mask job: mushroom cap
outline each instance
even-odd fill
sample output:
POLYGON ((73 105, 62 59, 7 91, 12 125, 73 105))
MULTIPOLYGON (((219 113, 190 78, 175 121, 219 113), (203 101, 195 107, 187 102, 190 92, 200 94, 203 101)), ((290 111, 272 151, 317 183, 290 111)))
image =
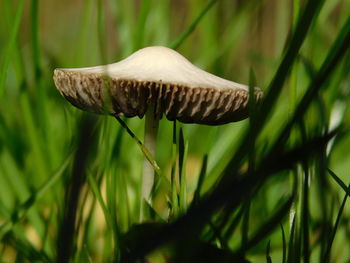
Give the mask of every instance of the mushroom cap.
MULTIPOLYGON (((161 117, 162 113, 170 120, 178 120, 185 123, 195 123, 211 125, 215 125, 238 121, 248 117, 248 87, 213 75, 195 66, 184 57, 172 49, 160 46, 154 46, 141 49, 118 63, 101 66, 82 68, 56 69, 54 73, 55 84, 59 91, 70 103, 79 108, 91 112, 101 114, 123 115, 129 117, 138 116, 142 118, 150 105, 153 103, 155 108, 155 114, 161 117)), ((254 94, 257 101, 261 99, 263 92, 258 88, 254 88, 254 94)))

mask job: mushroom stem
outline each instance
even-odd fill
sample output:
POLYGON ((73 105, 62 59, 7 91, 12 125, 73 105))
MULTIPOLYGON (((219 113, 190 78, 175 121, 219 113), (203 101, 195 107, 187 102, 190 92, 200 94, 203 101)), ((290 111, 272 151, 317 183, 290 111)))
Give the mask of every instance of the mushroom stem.
MULTIPOLYGON (((144 145, 149 152, 152 157, 155 158, 156 150, 156 143, 159 121, 159 117, 155 113, 155 104, 153 101, 148 107, 145 118, 144 142, 144 145)), ((144 157, 143 175, 142 182, 142 200, 146 200, 149 203, 151 203, 151 192, 153 187, 154 181, 154 175, 155 173, 154 168, 146 157, 144 157)))

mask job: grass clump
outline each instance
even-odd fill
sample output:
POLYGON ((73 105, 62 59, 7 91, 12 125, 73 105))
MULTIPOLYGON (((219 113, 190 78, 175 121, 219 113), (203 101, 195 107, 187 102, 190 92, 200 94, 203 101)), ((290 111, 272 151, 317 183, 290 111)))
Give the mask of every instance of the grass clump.
POLYGON ((128 1, 86 1, 71 3, 68 7, 64 1, 33 1, 29 2, 4 0, 0 13, 0 46, 3 52, 0 57, 0 259, 5 262, 140 262, 145 259, 155 262, 347 262, 350 258, 349 214, 347 200, 349 193, 349 106, 350 80, 348 72, 350 64, 350 4, 345 1, 227 1, 128 1), (164 45, 175 48, 202 68, 226 78, 262 88, 266 94, 261 105, 250 100, 251 119, 217 127, 171 122, 161 119, 154 166, 157 173, 152 205, 146 206, 146 219, 140 222, 141 178, 145 149, 140 140, 144 126, 143 120, 119 118, 119 122, 108 116, 92 116, 74 108, 64 101, 53 86, 52 73, 55 67, 87 66, 114 62, 139 48, 151 45, 164 45), (125 126, 134 137, 128 136, 125 126))

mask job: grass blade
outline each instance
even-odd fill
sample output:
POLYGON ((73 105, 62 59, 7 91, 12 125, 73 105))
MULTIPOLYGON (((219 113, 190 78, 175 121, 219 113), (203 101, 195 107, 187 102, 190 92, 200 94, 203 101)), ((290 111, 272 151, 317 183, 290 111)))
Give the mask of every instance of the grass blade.
POLYGON ((299 245, 295 242, 300 239, 297 236, 296 229, 295 231, 296 225, 296 216, 294 213, 294 215, 291 226, 289 241, 288 248, 288 256, 287 261, 288 263, 292 263, 297 262, 298 258, 300 258, 300 257, 296 252, 299 245))
POLYGON ((270 240, 269 240, 267 245, 266 252, 266 262, 268 263, 272 263, 272 260, 270 254, 270 240))
POLYGON ((149 0, 143 0, 140 4, 140 14, 139 14, 135 32, 134 34, 133 49, 135 51, 143 47, 144 47, 144 34, 146 26, 147 19, 152 9, 151 6, 151 1, 149 0))
POLYGON ((171 175, 171 194, 172 192, 171 199, 171 214, 176 218, 178 217, 179 213, 179 198, 176 185, 176 180, 175 176, 176 172, 177 154, 177 128, 176 121, 177 120, 173 121, 173 129, 172 150, 171 154, 172 160, 171 175))
MULTIPOLYGON (((224 170, 223 174, 231 174, 232 171, 236 171, 241 163, 243 157, 247 151, 247 143, 253 134, 254 135, 258 136, 261 129, 264 125, 283 87, 285 81, 293 64, 306 37, 312 22, 315 18, 324 1, 309 0, 306 5, 304 10, 298 22, 298 24, 279 67, 269 86, 268 91, 262 104, 258 111, 256 119, 254 131, 250 131, 246 132, 241 144, 236 153, 224 170)), ((285 137, 283 137, 283 142, 286 142, 285 137)), ((288 127, 287 132, 292 127, 288 127)))
POLYGON ((185 141, 182 128, 180 128, 179 137, 179 180, 180 188, 179 199, 179 203, 180 213, 184 213, 186 211, 187 207, 187 192, 186 187, 187 189, 186 178, 186 164, 188 148, 188 142, 185 142, 185 141))
POLYGON ((195 204, 199 202, 202 186, 205 178, 207 167, 208 159, 208 155, 205 155, 203 161, 198 180, 196 189, 194 195, 192 203, 193 206, 195 204))
MULTIPOLYGON (((225 204, 230 204, 233 209, 239 205, 255 187, 258 181, 262 182, 263 179, 282 170, 289 169, 297 162, 307 159, 310 155, 316 152, 326 144, 335 134, 334 132, 311 140, 299 147, 273 157, 267 156, 263 162, 264 166, 260 167, 250 174, 239 176, 232 176, 231 181, 215 189, 212 193, 201 200, 199 204, 189 209, 187 213, 178 219, 173 223, 165 226, 155 234, 152 238, 148 239, 147 244, 138 244, 136 251, 131 251, 127 256, 127 260, 133 261, 144 256, 159 246, 166 244, 171 241, 176 240, 181 237, 184 238, 194 232, 198 231, 208 220, 214 212, 225 204)), ((267 223, 272 223, 277 222, 291 202, 292 196, 279 211, 281 212, 276 214, 276 219, 267 223)), ((255 244, 265 233, 262 229, 260 233, 248 242, 247 247, 255 244)))
MULTIPOLYGON (((330 262, 331 250, 333 242, 335 238, 336 233, 338 229, 339 224, 341 219, 347 199, 350 195, 350 183, 349 185, 346 189, 346 192, 340 207, 337 215, 336 220, 332 229, 328 242, 323 260, 323 262, 330 262)), ((341 181, 330 169, 328 169, 331 174, 333 174, 332 176, 333 178, 337 178, 339 179, 336 179, 341 181)))
MULTIPOLYGON (((24 6, 24 0, 18 1, 18 5, 16 9, 16 13, 14 17, 14 21, 11 30, 10 35, 8 38, 8 44, 6 49, 3 54, 4 54, 3 62, 1 63, 0 68, 0 94, 2 95, 4 91, 4 86, 6 81, 8 69, 12 55, 13 55, 14 49, 16 46, 16 41, 23 12, 24 6)), ((9 2, 11 1, 6 0, 9 2)))
POLYGON ((281 231, 282 237, 282 263, 286 263, 287 252, 286 247, 286 241, 284 229, 282 224, 280 224, 281 231))
POLYGON ((304 262, 307 263, 310 261, 310 253, 309 248, 310 250, 309 239, 309 182, 310 178, 309 176, 308 165, 304 163, 303 166, 304 174, 302 197, 302 221, 303 245, 303 254, 304 262))
POLYGON ((69 155, 56 172, 50 177, 49 177, 48 181, 41 186, 38 190, 34 191, 31 195, 23 204, 19 206, 17 210, 15 210, 11 218, 11 221, 7 221, 3 223, 0 227, 0 241, 3 237, 3 236, 7 234, 17 223, 22 221, 25 217, 27 213, 27 212, 35 203, 35 202, 43 196, 62 176, 64 171, 67 167, 70 161, 71 161, 72 155, 69 155))
POLYGON ((190 35, 195 29, 198 24, 205 15, 217 1, 218 0, 210 0, 200 13, 193 21, 185 31, 175 40, 168 46, 173 49, 177 49, 190 35))
MULTIPOLYGON (((111 214, 102 197, 98 184, 95 179, 92 175, 89 175, 88 178, 87 178, 92 191, 95 197, 102 209, 103 213, 109 229, 113 231, 115 235, 113 236, 117 239, 114 240, 114 244, 119 244, 120 238, 121 233, 118 228, 118 223, 117 221, 113 221, 113 218, 111 214)), ((118 255, 118 246, 116 245, 114 251, 115 255, 118 255)), ((116 219, 115 217, 114 220, 116 219)))
POLYGON ((242 254, 246 251, 254 246, 263 239, 270 233, 274 230, 274 228, 278 226, 283 218, 287 215, 289 210, 291 207, 293 202, 294 196, 290 196, 287 200, 275 213, 267 222, 262 225, 259 229, 247 243, 248 244, 242 244, 242 248, 236 253, 238 254, 242 254))
POLYGON ((130 129, 127 125, 118 115, 114 115, 114 116, 135 142, 137 143, 141 150, 144 155, 150 163, 154 169, 157 175, 161 176, 161 170, 156 161, 149 151, 148 150, 144 145, 136 136, 130 129))
POLYGON ((75 238, 76 236, 77 230, 75 226, 77 216, 79 197, 80 197, 81 189, 86 180, 86 171, 88 164, 90 155, 95 146, 97 140, 96 139, 95 120, 90 116, 85 115, 84 114, 79 126, 80 134, 72 172, 71 181, 68 186, 66 191, 64 213, 59 230, 57 242, 57 257, 56 261, 62 263, 69 262, 73 252, 75 238))
POLYGON ((288 136, 293 125, 301 119, 315 97, 325 82, 330 76, 340 61, 349 49, 350 47, 350 17, 344 25, 337 37, 331 49, 323 63, 320 69, 317 73, 313 79, 306 92, 302 98, 291 119, 288 123, 284 129, 276 142, 276 147, 281 147, 288 136))
POLYGON ((346 185, 332 170, 328 168, 327 170, 332 177, 337 183, 345 192, 346 193, 349 195, 350 195, 350 191, 348 187, 346 185))

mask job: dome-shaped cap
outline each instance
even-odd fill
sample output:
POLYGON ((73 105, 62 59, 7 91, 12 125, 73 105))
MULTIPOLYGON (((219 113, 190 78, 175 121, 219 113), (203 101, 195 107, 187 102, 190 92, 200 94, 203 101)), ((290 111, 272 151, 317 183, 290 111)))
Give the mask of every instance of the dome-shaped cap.
MULTIPOLYGON (((248 87, 244 85, 220 78, 196 67, 180 54, 173 50, 165 47, 157 46, 141 49, 120 62, 104 66, 70 69, 55 69, 54 74, 54 79, 56 86, 60 92, 70 103, 79 108, 90 112, 116 114, 129 117, 138 116, 142 118, 152 102, 155 106, 155 114, 160 116, 164 114, 169 120, 178 120, 182 122, 215 125, 238 121, 248 117, 248 87)), ((262 98, 262 91, 256 87, 254 94, 257 101, 262 98)))

